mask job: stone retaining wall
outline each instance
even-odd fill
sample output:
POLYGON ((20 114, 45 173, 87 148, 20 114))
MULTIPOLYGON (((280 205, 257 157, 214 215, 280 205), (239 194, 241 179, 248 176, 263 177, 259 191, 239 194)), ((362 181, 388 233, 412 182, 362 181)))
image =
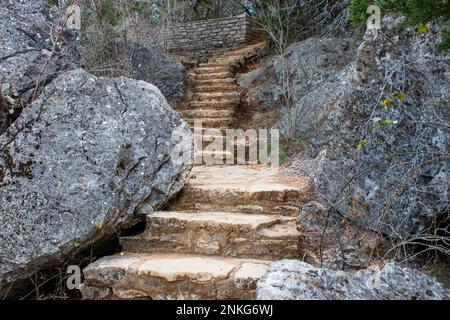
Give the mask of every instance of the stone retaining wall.
POLYGON ((193 58, 199 58, 212 56, 216 53, 221 53, 230 49, 257 42, 264 38, 264 34, 258 27, 254 19, 246 15, 230 17, 216 19, 212 19, 186 23, 170 28, 164 32, 160 32, 156 39, 170 52, 182 56, 193 58))

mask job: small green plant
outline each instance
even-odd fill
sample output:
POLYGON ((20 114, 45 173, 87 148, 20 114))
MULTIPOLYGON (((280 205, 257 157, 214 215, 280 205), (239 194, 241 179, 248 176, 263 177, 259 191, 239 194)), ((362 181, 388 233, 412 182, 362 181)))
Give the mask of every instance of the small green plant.
POLYGON ((450 46, 450 2, 447 0, 352 0, 349 6, 350 10, 350 15, 349 20, 356 28, 365 28, 368 17, 367 8, 371 5, 376 5, 380 7, 383 14, 389 12, 393 12, 405 16, 406 19, 405 26, 416 26, 418 31, 423 34, 427 33, 429 29, 429 23, 439 21, 443 23, 444 27, 441 33, 442 40, 438 48, 440 52, 445 54, 449 52, 450 46))
POLYGON ((365 27, 368 19, 370 15, 367 12, 368 7, 371 5, 376 5, 383 9, 384 1, 380 0, 352 0, 349 6, 350 12, 349 20, 355 27, 360 28, 365 27))
POLYGON ((275 123, 280 119, 276 110, 271 110, 273 111, 269 111, 262 113, 256 113, 253 119, 253 127, 258 128, 270 128, 275 125, 275 123))
POLYGON ((406 107, 406 105, 405 101, 407 98, 407 94, 402 92, 396 92, 398 93, 394 93, 388 98, 386 98, 381 101, 381 105, 386 111, 390 111, 394 108, 402 108, 406 107))
POLYGON ((280 160, 280 164, 284 164, 290 158, 296 154, 300 152, 305 150, 307 144, 305 140, 301 138, 284 138, 280 140, 280 149, 279 154, 280 160))
POLYGON ((97 230, 101 230, 103 227, 103 222, 101 221, 96 221, 94 224, 97 230))
POLYGON ((361 139, 357 144, 357 150, 362 150, 365 146, 366 145, 366 141, 365 139, 361 139))
POLYGON ((58 0, 45 0, 44 3, 46 5, 50 7, 53 6, 57 6, 59 5, 58 0))
POLYGON ((373 117, 375 118, 371 119, 371 125, 369 126, 369 130, 372 130, 378 127, 382 127, 396 123, 394 121, 388 118, 389 119, 384 119, 380 117, 373 117))
POLYGON ((74 239, 73 244, 75 248, 79 248, 81 246, 81 242, 80 239, 74 239))
POLYGON ((450 289, 450 267, 449 263, 433 263, 429 265, 428 264, 427 270, 431 275, 437 279, 446 287, 450 289))

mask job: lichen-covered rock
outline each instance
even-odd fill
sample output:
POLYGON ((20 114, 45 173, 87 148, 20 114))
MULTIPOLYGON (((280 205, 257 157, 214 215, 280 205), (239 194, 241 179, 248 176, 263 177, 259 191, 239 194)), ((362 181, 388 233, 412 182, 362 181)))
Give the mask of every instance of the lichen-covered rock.
POLYGON ((154 86, 145 82, 122 77, 114 79, 96 77, 81 70, 75 70, 59 75, 32 105, 24 110, 20 116, 0 139, 0 274, 1 284, 24 278, 38 270, 59 264, 69 255, 95 241, 106 237, 143 219, 138 212, 144 202, 147 211, 160 208, 182 188, 191 166, 189 160, 173 159, 172 154, 175 144, 180 142, 172 140, 172 132, 179 130, 191 136, 189 127, 167 103, 159 90, 154 86))
POLYGON ((1 94, 12 99, 7 111, 0 108, 0 135, 6 129, 15 113, 20 113, 21 104, 26 104, 31 97, 40 91, 41 86, 46 84, 60 72, 79 67, 81 63, 71 35, 64 31, 58 33, 58 42, 55 47, 50 34, 55 38, 58 28, 59 11, 48 8, 45 8, 42 0, 0 0, 0 39, 2 44, 0 48, 0 74, 1 94), (37 82, 41 85, 36 86, 37 82))
POLYGON ((401 18, 385 15, 380 33, 369 30, 358 48, 348 39, 327 39, 311 38, 291 46, 284 57, 275 57, 263 70, 253 71, 260 76, 244 75, 240 82, 248 91, 247 97, 265 105, 268 109, 275 106, 280 112, 279 128, 293 128, 293 137, 302 138, 312 147, 297 157, 291 167, 301 175, 307 173, 313 177, 317 195, 326 204, 325 215, 330 210, 337 214, 377 232, 387 234, 400 241, 425 233, 432 223, 448 222, 449 203, 448 188, 450 173, 447 151, 450 138, 448 128, 449 68, 443 57, 436 52, 436 46, 439 41, 439 26, 432 25, 427 33, 423 34, 411 29, 401 27, 401 18), (283 93, 290 97, 291 112, 287 112, 283 93), (283 60, 287 66, 289 81, 283 80, 283 60), (304 169, 304 161, 316 157, 309 168, 304 169))
POLYGON ((375 266, 355 273, 316 268, 304 262, 293 260, 284 260, 271 263, 265 276, 259 280, 257 287, 257 299, 266 300, 435 300, 450 299, 450 290, 446 289, 437 281, 429 276, 412 269, 389 263, 381 268, 375 266))
POLYGON ((330 139, 326 126, 331 127, 328 121, 340 110, 334 107, 334 102, 346 91, 342 83, 349 64, 355 59, 357 46, 353 39, 321 38, 310 38, 302 42, 295 43, 288 47, 283 57, 277 56, 272 59, 263 67, 242 75, 238 79, 238 84, 247 91, 246 102, 249 106, 259 106, 264 111, 274 108, 280 109, 280 114, 291 114, 292 126, 288 125, 289 119, 283 118, 279 126, 283 134, 291 134, 306 139, 311 143, 322 144, 330 139), (289 97, 291 112, 286 109, 286 97, 289 97), (287 127, 293 127, 290 133, 287 127), (320 126, 321 130, 317 130, 320 126))

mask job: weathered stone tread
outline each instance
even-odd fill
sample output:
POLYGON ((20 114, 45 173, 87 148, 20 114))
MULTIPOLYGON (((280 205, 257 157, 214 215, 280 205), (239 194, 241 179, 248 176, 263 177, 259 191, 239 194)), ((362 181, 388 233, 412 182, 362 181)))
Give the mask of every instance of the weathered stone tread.
POLYGON ((161 299, 246 299, 255 297, 256 281, 263 276, 267 269, 267 262, 257 260, 174 254, 134 254, 122 253, 122 254, 101 258, 84 269, 85 280, 82 290, 85 295, 89 294, 92 299, 100 295, 105 299, 134 299, 138 298, 161 299))

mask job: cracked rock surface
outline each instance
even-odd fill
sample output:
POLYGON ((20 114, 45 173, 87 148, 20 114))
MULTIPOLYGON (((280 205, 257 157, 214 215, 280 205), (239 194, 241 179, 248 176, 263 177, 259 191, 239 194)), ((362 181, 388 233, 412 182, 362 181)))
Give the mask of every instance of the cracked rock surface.
POLYGON ((56 265, 62 261, 70 254, 125 227, 132 225, 144 217, 136 213, 144 202, 147 210, 158 210, 181 189, 190 169, 190 163, 174 160, 171 155, 175 142, 170 138, 174 130, 185 130, 186 136, 191 134, 186 123, 169 106, 159 90, 154 86, 145 82, 126 78, 98 78, 79 69, 61 74, 49 85, 31 107, 25 109, 17 120, 0 139, 0 292, 2 284, 25 278, 36 271, 56 265))
POLYGON ((0 0, 0 39, 2 39, 2 46, 0 46, 0 79, 2 83, 2 94, 8 94, 11 88, 21 94, 33 89, 38 78, 44 83, 54 77, 58 72, 70 69, 74 69, 79 61, 75 48, 69 44, 68 34, 64 32, 60 36, 58 46, 49 60, 53 45, 50 35, 50 26, 56 27, 58 19, 58 13, 51 9, 45 9, 42 0, 14 0, 0 0), (46 65, 45 71, 42 69, 46 65))
POLYGON ((450 299, 450 291, 443 286, 433 278, 429 276, 412 269, 389 263, 381 268, 374 266, 355 273, 318 268, 301 261, 289 260, 284 260, 271 263, 265 276, 258 282, 257 291, 257 298, 264 300, 358 300, 390 300, 394 299, 403 300, 435 300, 450 299))

